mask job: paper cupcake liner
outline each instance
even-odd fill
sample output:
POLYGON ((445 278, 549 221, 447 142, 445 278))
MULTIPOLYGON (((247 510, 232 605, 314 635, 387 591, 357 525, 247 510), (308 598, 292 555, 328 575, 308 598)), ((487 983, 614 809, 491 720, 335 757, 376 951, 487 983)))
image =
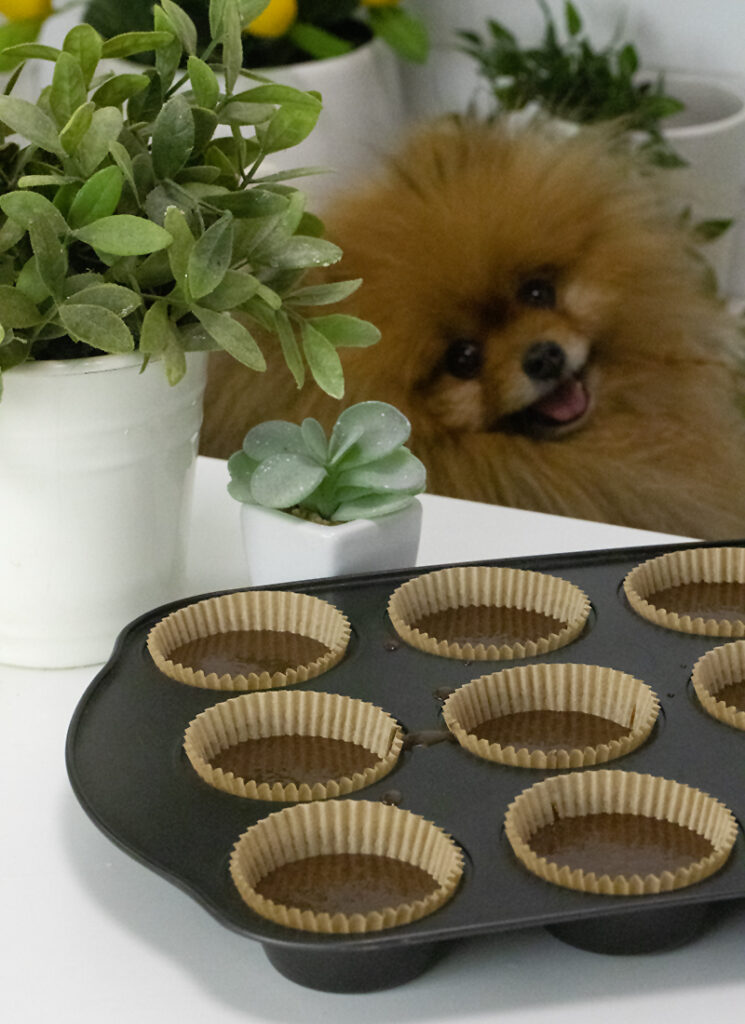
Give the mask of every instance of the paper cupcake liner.
POLYGON ((550 777, 522 792, 510 805, 505 816, 505 832, 515 854, 528 870, 549 882, 567 888, 604 895, 646 895, 683 888, 702 880, 716 872, 727 860, 737 836, 736 820, 726 806, 704 792, 680 783, 659 777, 615 770, 602 770, 550 777), (713 844, 713 853, 688 866, 656 874, 596 874, 537 855, 531 847, 531 839, 540 828, 562 818, 572 818, 600 814, 628 814, 671 822, 693 830, 713 844))
POLYGON ((391 716, 374 705, 345 696, 311 691, 271 691, 240 695, 208 708, 192 721, 185 732, 184 748, 190 762, 199 775, 211 786, 240 797, 269 801, 301 801, 322 800, 347 794, 368 786, 387 775, 396 764, 403 745, 403 732, 391 716), (377 757, 375 764, 321 783, 276 783, 259 782, 212 765, 212 760, 218 753, 247 740, 270 737, 317 737, 346 741, 357 745, 377 757))
POLYGON ((509 668, 473 680, 459 688, 448 698, 443 707, 444 720, 459 744, 477 757, 511 766, 535 769, 576 768, 599 764, 621 757, 639 747, 649 736, 659 713, 659 701, 649 686, 630 675, 608 668, 581 664, 541 663, 509 668), (627 734, 597 745, 534 751, 514 744, 505 746, 474 735, 474 730, 484 723, 504 715, 543 710, 584 712, 628 728, 627 734))
POLYGON ((709 651, 698 660, 693 668, 692 681, 698 699, 708 714, 730 726, 745 731, 745 712, 729 704, 721 698, 720 693, 726 687, 734 683, 741 683, 745 681, 745 641, 740 640, 717 647, 709 651))
POLYGON ((410 923, 434 912, 453 896, 463 871, 462 853, 453 840, 437 826, 417 815, 391 805, 361 800, 341 801, 332 800, 324 803, 304 803, 273 813, 252 826, 240 837, 233 850, 230 862, 231 876, 243 899, 253 911, 283 926, 306 931, 337 934, 373 932, 410 923), (431 876, 436 887, 427 897, 393 906, 385 906, 367 913, 319 912, 274 902, 256 891, 256 887, 267 875, 286 864, 332 854, 365 854, 395 859, 422 869, 431 876))
POLYGON ((247 691, 264 690, 306 682, 329 670, 341 660, 345 653, 350 637, 350 622, 336 607, 318 598, 287 591, 267 591, 241 592, 214 597, 178 609, 156 624, 148 635, 147 648, 159 670, 169 677, 187 685, 219 691, 247 691), (285 671, 266 671, 235 675, 210 673, 171 660, 172 652, 189 641, 245 629, 287 632, 319 641, 328 648, 327 652, 308 664, 288 667, 285 671))
POLYGON ((631 606, 640 616, 664 628, 692 634, 722 637, 745 637, 745 548, 737 547, 689 549, 667 553, 644 562, 632 570, 624 579, 624 591, 631 606), (655 604, 655 594, 667 589, 694 583, 743 583, 743 619, 730 620, 687 615, 668 610, 655 604))
POLYGON ((468 660, 494 660, 523 658, 544 654, 567 645, 581 633, 589 616, 590 603, 584 592, 566 580, 539 572, 501 567, 477 566, 464 566, 439 570, 412 579, 400 586, 389 599, 388 612, 395 630, 404 641, 417 649, 444 657, 468 660), (416 627, 416 622, 426 615, 450 609, 465 608, 471 606, 519 609, 549 616, 559 621, 562 627, 542 637, 508 644, 461 644, 445 637, 434 637, 416 627))

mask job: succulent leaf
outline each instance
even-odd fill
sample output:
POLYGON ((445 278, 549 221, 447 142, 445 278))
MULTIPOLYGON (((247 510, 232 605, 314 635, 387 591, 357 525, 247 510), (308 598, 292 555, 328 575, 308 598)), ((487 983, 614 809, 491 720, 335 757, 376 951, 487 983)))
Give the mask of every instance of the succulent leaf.
POLYGON ((254 501, 264 506, 280 509, 294 506, 310 496, 322 482, 326 474, 325 469, 307 455, 289 452, 274 454, 261 462, 253 473, 251 479, 251 494, 254 501))

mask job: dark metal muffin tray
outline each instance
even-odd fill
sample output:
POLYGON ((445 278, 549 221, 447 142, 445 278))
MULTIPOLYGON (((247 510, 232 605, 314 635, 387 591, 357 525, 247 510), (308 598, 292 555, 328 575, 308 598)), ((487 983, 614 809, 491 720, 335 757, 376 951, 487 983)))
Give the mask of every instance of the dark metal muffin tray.
POLYGON ((682 944, 696 935, 712 906, 745 897, 744 780, 745 734, 711 718, 699 705, 690 682, 691 667, 704 652, 726 641, 671 632, 639 618, 628 605, 621 586, 627 572, 646 558, 691 545, 680 544, 480 562, 551 573, 577 584, 590 598, 592 609, 585 631, 571 645, 535 660, 597 664, 631 673, 649 684, 661 700, 661 715, 647 743, 626 756, 602 766, 663 776, 698 788, 725 802, 739 822, 738 838, 727 862, 717 874, 688 888, 652 896, 616 897, 580 893, 555 886, 531 874, 515 858, 502 830, 505 809, 519 792, 554 772, 512 768, 482 761, 443 736, 442 693, 476 677, 519 662, 463 662, 421 653, 400 642, 385 612, 389 596, 399 584, 431 568, 284 585, 267 589, 292 589, 323 598, 347 614, 353 629, 347 656, 333 669, 301 687, 359 697, 383 708, 400 722, 408 738, 396 769, 375 784, 342 799, 389 800, 432 821, 454 837, 465 853, 465 874, 452 900, 433 914, 406 926, 364 935, 318 935, 281 927, 255 914, 242 902, 229 876, 228 861, 233 844, 249 825, 287 804, 247 800, 215 790, 198 777, 182 751, 183 730, 200 711, 235 694, 191 688, 159 674, 144 645, 150 628, 168 612, 208 595, 187 599, 146 613, 122 631, 112 655, 80 701, 67 735, 68 773, 78 799, 97 826, 124 850, 186 891, 227 926, 261 942, 275 968, 298 983, 330 991, 367 991, 397 985, 421 973, 454 939, 540 925, 579 947, 607 953, 635 953, 682 944))

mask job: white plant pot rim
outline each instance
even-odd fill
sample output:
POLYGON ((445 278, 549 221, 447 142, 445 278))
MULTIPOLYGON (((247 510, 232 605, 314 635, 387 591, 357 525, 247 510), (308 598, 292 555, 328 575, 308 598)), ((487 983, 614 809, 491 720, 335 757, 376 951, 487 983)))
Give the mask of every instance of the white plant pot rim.
POLYGON ((681 139, 710 134, 714 130, 722 132, 741 123, 745 114, 745 84, 720 76, 671 71, 664 71, 665 88, 671 95, 675 95, 675 82, 696 87, 704 87, 711 93, 718 93, 724 100, 735 101, 739 107, 730 114, 692 124, 680 125, 662 123, 662 133, 672 139, 681 139))
MULTIPOLYGON (((104 354, 97 356, 89 356, 80 358, 31 360, 3 371, 7 374, 32 376, 37 374, 67 376, 88 373, 107 372, 142 364, 144 357, 139 350, 130 353, 114 354, 104 354)), ((153 357, 152 362, 157 361, 153 357)))
POLYGON ((310 58, 282 65, 277 65, 257 67, 245 67, 243 70, 270 78, 275 74, 283 70, 296 68, 303 71, 316 66, 320 71, 332 66, 336 69, 342 69, 345 63, 352 63, 357 55, 368 50, 381 48, 387 45, 384 41, 374 36, 345 53, 323 58, 310 58))

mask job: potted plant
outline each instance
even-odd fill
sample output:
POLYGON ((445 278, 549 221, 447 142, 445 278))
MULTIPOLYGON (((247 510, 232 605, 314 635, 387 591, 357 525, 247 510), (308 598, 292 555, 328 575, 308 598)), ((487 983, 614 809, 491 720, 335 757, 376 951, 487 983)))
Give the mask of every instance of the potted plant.
POLYGON ((570 127, 615 121, 651 163, 676 172, 665 182, 684 221, 690 224, 693 243, 705 246, 705 259, 724 293, 743 294, 745 269, 734 266, 735 232, 729 230, 741 209, 741 192, 745 179, 745 97, 727 83, 693 75, 642 71, 639 53, 633 42, 616 38, 601 48, 594 45, 586 32, 580 11, 571 0, 565 0, 563 24, 558 24, 545 0, 537 0, 544 17, 543 37, 537 45, 525 45, 502 22, 487 18, 486 32, 461 31, 457 34, 463 51, 474 59, 487 91, 488 117, 506 111, 528 119, 538 114, 570 127))
POLYGON ((0 96, 0 386, 0 593, 0 661, 38 665, 87 664, 104 659, 120 626, 139 612, 176 595, 183 560, 189 488, 197 448, 207 351, 220 347, 257 372, 265 366, 254 329, 275 337, 299 385, 308 371, 320 387, 340 397, 344 382, 336 347, 376 342, 378 330, 352 318, 313 316, 314 308, 352 292, 359 282, 309 288, 301 282, 306 269, 335 262, 342 252, 322 238, 322 224, 305 209, 305 195, 262 168, 266 156, 295 145, 312 131, 321 106, 319 97, 256 79, 241 68, 241 14, 261 12, 267 0, 211 0, 212 40, 200 58, 196 51, 196 29, 183 8, 163 0, 151 31, 128 33, 105 40, 88 24, 72 27, 59 48, 32 42, 8 47, 2 56, 19 64, 35 57, 53 63, 52 83, 33 104, 11 93, 0 96), (100 60, 144 52, 154 52, 154 64, 126 74, 98 73, 100 60))
POLYGON ((317 420, 308 417, 300 425, 278 420, 264 422, 248 430, 241 451, 234 453, 227 463, 231 476, 228 491, 240 503, 245 552, 252 583, 284 581, 413 566, 417 554, 421 522, 421 506, 414 496, 424 490, 427 475, 423 464, 404 445, 410 434, 410 422, 394 407, 384 402, 366 401, 349 407, 339 415, 328 439, 317 420))
MULTIPOLYGON (((322 94, 323 108, 316 130, 292 154, 293 165, 322 166, 334 172, 303 181, 303 187, 316 201, 325 200, 335 191, 349 184, 357 174, 368 171, 372 161, 394 145, 405 123, 405 100, 400 81, 399 57, 408 62, 425 62, 429 50, 425 22, 409 13, 401 0, 272 0, 256 19, 244 15, 242 40, 243 66, 249 69, 263 69, 274 81, 322 94)), ((117 0, 90 0, 84 16, 104 36, 147 27, 152 0, 132 0, 124 5, 117 0)), ((208 33, 207 0, 182 0, 201 35, 208 33)), ((291 166, 286 154, 276 153, 271 160, 279 170, 291 166)))

